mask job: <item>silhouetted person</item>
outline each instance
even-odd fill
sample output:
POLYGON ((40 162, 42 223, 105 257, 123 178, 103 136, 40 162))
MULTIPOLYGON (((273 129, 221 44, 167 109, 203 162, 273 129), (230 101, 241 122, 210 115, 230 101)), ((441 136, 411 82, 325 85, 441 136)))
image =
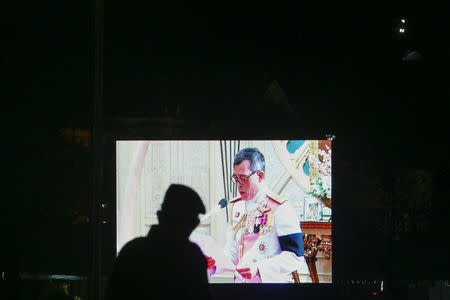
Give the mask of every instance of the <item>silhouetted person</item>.
POLYGON ((189 187, 172 184, 167 191, 161 209, 157 213, 159 224, 152 226, 147 236, 136 238, 126 244, 121 250, 116 260, 107 293, 107 299, 210 299, 207 275, 206 271, 207 265, 206 259, 197 245, 189 241, 189 236, 199 223, 198 213, 205 213, 205 208, 198 194, 189 187))

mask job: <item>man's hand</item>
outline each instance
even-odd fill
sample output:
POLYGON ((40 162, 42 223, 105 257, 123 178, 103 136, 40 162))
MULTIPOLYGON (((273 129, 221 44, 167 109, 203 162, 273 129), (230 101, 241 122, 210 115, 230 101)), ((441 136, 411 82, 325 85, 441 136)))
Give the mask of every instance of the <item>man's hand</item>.
POLYGON ((250 279, 257 275, 259 275, 259 271, 256 264, 251 264, 249 265, 244 265, 237 268, 236 271, 243 277, 247 279, 250 279))

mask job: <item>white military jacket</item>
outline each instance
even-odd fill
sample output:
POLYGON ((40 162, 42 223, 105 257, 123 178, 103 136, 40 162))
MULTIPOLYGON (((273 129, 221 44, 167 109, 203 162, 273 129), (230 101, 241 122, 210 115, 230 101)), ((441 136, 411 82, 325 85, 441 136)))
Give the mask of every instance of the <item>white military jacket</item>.
POLYGON ((225 251, 228 256, 237 267, 257 264, 259 274, 250 279, 243 278, 239 273, 235 272, 235 282, 249 283, 253 282, 274 283, 292 282, 292 272, 299 269, 304 262, 303 251, 303 244, 300 223, 295 212, 289 202, 282 199, 274 193, 260 191, 253 199, 245 201, 238 197, 231 200, 232 206, 232 226, 228 233, 227 243, 225 251))

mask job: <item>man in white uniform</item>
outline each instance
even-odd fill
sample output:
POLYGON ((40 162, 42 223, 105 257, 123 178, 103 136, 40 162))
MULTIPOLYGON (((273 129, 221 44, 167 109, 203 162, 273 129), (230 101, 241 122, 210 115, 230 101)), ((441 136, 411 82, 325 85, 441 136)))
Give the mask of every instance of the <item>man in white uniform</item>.
POLYGON ((226 253, 236 266, 234 278, 236 282, 249 283, 253 282, 274 283, 292 282, 292 272, 298 270, 304 261, 302 235, 299 221, 295 212, 289 203, 267 189, 265 183, 265 163, 264 156, 255 148, 245 148, 236 154, 234 161, 234 167, 232 179, 236 182, 240 196, 229 201, 233 204, 232 211, 232 226, 228 234, 226 253))

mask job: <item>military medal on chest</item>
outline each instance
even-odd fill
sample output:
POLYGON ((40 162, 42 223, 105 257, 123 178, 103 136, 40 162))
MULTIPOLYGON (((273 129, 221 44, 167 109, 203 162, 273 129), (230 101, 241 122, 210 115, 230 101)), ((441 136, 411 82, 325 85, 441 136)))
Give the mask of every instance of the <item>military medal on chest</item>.
POLYGON ((260 242, 258 246, 258 250, 261 254, 265 254, 267 247, 265 243, 266 242, 260 242))
POLYGON ((270 232, 272 225, 271 221, 273 216, 270 214, 271 208, 266 205, 260 207, 254 211, 249 214, 247 219, 246 230, 247 233, 253 233, 264 234, 270 232))

